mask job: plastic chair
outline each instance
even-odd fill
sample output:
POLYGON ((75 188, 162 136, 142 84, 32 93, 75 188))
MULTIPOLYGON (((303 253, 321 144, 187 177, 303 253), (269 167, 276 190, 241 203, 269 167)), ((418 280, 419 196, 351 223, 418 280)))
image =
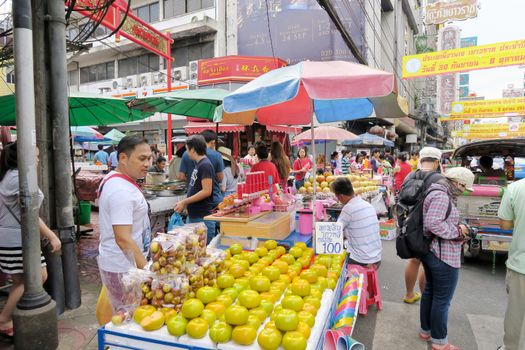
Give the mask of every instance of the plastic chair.
POLYGON ((363 289, 361 293, 360 303, 359 308, 359 314, 363 315, 367 315, 368 311, 368 306, 376 304, 378 310, 382 310, 382 301, 379 282, 378 278, 377 269, 375 265, 369 267, 365 267, 358 265, 348 265, 348 272, 352 269, 356 269, 364 275, 363 282, 363 289))

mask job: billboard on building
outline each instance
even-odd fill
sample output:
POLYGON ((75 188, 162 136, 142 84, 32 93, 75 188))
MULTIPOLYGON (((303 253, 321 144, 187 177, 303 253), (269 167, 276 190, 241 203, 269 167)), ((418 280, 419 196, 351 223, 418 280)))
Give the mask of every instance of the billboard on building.
MULTIPOLYGON (((273 56, 281 58, 292 64, 306 60, 324 61, 335 60, 355 61, 354 57, 324 9, 320 7, 316 0, 270 0, 266 1, 254 0, 238 0, 238 54, 245 56, 273 56)), ((363 5, 357 0, 336 0, 332 2, 345 27, 361 53, 365 54, 365 15, 363 11, 363 5)))
MULTIPOLYGON (((458 93, 457 89, 458 85, 458 74, 453 73, 439 75, 437 78, 437 113, 442 114, 450 114, 452 103, 458 99, 458 93)), ((459 47, 460 41, 460 31, 459 27, 449 26, 439 30, 438 41, 438 50, 450 50, 459 47)))
POLYGON ((450 116, 452 118, 462 118, 466 117, 475 118, 479 116, 502 116, 525 115, 525 97, 519 97, 517 98, 507 98, 490 100, 470 101, 466 101, 454 102, 452 105, 452 112, 450 116))

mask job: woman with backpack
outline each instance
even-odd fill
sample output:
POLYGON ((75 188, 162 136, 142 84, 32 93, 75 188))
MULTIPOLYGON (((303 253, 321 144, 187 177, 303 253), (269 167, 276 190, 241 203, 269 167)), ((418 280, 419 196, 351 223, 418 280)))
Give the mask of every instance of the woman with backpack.
POLYGON ((459 348, 449 343, 447 330, 448 310, 458 281, 462 247, 463 243, 469 239, 469 227, 460 224, 460 213, 455 204, 458 196, 465 191, 472 191, 474 176, 470 170, 460 167, 450 169, 445 175, 445 178, 433 183, 428 190, 423 205, 423 227, 425 234, 432 237, 430 251, 421 257, 421 261, 424 267, 426 278, 426 284, 421 301, 420 314, 421 329, 419 336, 422 340, 432 342, 432 350, 459 350, 459 348))

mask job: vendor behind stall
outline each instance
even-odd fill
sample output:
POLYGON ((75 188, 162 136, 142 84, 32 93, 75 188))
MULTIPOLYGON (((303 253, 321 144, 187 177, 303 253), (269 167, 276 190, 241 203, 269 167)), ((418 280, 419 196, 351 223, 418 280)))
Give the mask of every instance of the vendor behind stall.
POLYGON ((204 138, 200 135, 194 135, 188 138, 186 146, 188 148, 186 153, 192 161, 196 164, 190 177, 187 198, 178 202, 174 208, 175 211, 180 213, 187 208, 188 215, 187 219, 187 223, 193 223, 204 222, 208 229, 208 238, 207 243, 209 243, 215 234, 215 221, 205 221, 204 217, 210 215, 214 206, 213 199, 213 180, 215 176, 215 171, 212 164, 206 155, 206 143, 204 138))
MULTIPOLYGON (((260 141, 256 145, 256 151, 259 162, 251 168, 251 172, 257 172, 261 171, 265 173, 266 178, 272 177, 272 182, 274 185, 279 184, 280 180, 279 173, 276 166, 272 162, 268 160, 269 153, 268 148, 265 142, 260 141)), ((277 187, 274 187, 274 191, 277 191, 277 187)))
POLYGON ((156 160, 154 166, 153 164, 150 168, 149 166, 148 172, 159 173, 163 173, 165 172, 166 162, 166 158, 162 157, 164 156, 159 156, 156 160))
POLYGON ((340 215, 337 221, 343 225, 345 246, 348 253, 350 263, 368 267, 374 265, 378 268, 381 262, 382 246, 379 233, 379 222, 374 207, 359 196, 355 195, 351 182, 345 177, 339 177, 331 184, 331 188, 337 198, 344 206, 340 215))

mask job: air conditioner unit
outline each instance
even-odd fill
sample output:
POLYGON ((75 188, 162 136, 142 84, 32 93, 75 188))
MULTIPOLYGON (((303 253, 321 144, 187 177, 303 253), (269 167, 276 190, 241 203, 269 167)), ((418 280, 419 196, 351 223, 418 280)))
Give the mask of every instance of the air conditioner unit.
POLYGON ((151 72, 152 78, 152 83, 155 85, 161 84, 165 84, 167 81, 167 79, 166 70, 160 70, 160 71, 152 73, 151 72))
POLYGON ((126 78, 126 82, 124 86, 125 89, 132 89, 138 87, 137 77, 135 76, 130 76, 126 78))
POLYGON ((189 80, 192 81, 197 81, 198 79, 198 61, 190 61, 189 64, 189 80))
POLYGON ((173 71, 173 79, 176 81, 184 81, 188 80, 188 67, 186 66, 182 66, 180 67, 176 67, 173 71))
POLYGON ((147 74, 143 74, 139 75, 138 79, 140 88, 141 87, 150 86, 152 85, 152 77, 151 73, 145 73, 147 74))

